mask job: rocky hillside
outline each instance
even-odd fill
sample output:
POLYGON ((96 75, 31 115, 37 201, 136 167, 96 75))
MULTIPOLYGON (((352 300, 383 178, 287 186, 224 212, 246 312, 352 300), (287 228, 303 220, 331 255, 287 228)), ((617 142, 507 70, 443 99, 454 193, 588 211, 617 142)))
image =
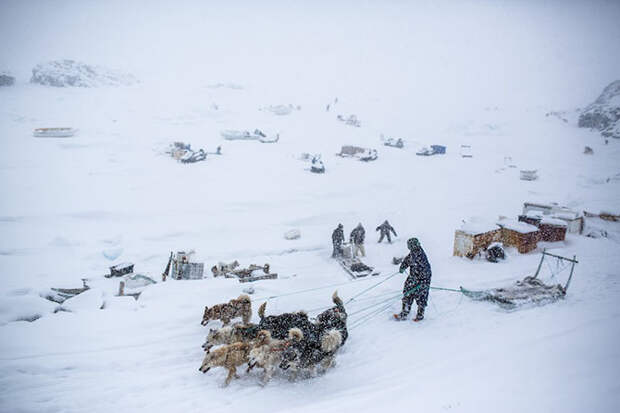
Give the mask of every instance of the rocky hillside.
POLYGON ((603 136, 608 137, 620 138, 620 79, 608 85, 597 99, 593 103, 586 107, 580 116, 578 126, 580 127, 591 128, 599 130, 603 136))

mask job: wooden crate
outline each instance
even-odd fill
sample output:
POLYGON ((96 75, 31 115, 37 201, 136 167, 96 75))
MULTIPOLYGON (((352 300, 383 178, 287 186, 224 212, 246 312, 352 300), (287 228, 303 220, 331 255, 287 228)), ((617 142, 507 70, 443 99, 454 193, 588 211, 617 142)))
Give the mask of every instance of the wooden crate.
POLYGON ((564 241, 566 236, 567 228, 567 224, 563 221, 555 219, 543 218, 540 222, 538 226, 540 233, 540 240, 547 242, 555 242, 564 241))
POLYGON ((482 232, 476 231, 471 231, 467 229, 456 230, 455 233, 453 255, 456 256, 466 257, 472 259, 482 250, 486 249, 491 243, 499 241, 501 232, 499 228, 497 228, 482 232))
POLYGON ((522 222, 506 219, 500 220, 497 224, 501 227, 501 239, 504 245, 516 247, 519 253, 527 253, 536 249, 540 236, 540 230, 535 226, 522 222))

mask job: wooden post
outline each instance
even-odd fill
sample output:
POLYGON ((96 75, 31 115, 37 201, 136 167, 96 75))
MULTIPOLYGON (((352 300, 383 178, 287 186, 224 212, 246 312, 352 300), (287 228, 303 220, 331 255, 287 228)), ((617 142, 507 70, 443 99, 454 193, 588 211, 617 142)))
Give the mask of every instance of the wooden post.
POLYGON ((544 258, 546 254, 546 248, 544 248, 542 254, 541 259, 535 274, 534 277, 536 279, 539 274, 544 258))
POLYGON ((574 267, 577 262, 576 259, 576 255, 574 255, 570 273, 566 284, 564 288, 565 292, 566 292, 568 287, 569 287, 573 274, 574 270, 574 267))

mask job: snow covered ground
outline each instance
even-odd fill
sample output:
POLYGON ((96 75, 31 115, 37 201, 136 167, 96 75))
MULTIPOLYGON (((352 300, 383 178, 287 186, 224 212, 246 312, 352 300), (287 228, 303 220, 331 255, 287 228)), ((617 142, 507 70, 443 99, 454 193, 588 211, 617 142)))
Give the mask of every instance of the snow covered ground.
MULTIPOLYGON (((523 201, 555 201, 578 210, 620 212, 620 141, 605 144, 600 134, 576 127, 577 109, 593 101, 607 84, 620 77, 620 7, 615 2, 537 2, 316 3, 312 6, 277 3, 2 2, 0 36, 14 47, 0 50, 0 60, 17 78, 15 86, 0 88, 0 412, 89 411, 616 411, 620 408, 620 223, 587 222, 605 226, 610 236, 598 240, 571 234, 560 244, 540 245, 539 250, 522 256, 508 249, 508 260, 495 264, 452 257, 454 230, 469 216, 494 217, 520 214, 523 201), (389 322, 399 303, 357 326, 355 313, 400 291, 404 276, 395 276, 347 306, 353 327, 335 367, 316 378, 291 382, 282 374, 261 386, 254 371, 222 389, 226 372, 198 373, 207 328, 200 326, 202 308, 240 295, 247 285, 228 279, 170 281, 149 287, 137 301, 115 296, 105 282, 68 307, 74 311, 53 312, 58 307, 38 296, 52 287, 79 288, 83 277, 100 277, 115 262, 134 261, 137 271, 159 280, 170 251, 194 249, 207 268, 219 261, 269 262, 280 279, 254 283, 254 310, 264 298, 314 288, 309 292, 268 300, 268 314, 304 309, 314 315, 328 305, 336 288, 345 301, 396 271, 390 259, 406 254, 406 238, 419 237, 433 266, 433 286, 474 289, 504 286, 536 271, 542 246, 579 260, 566 300, 547 306, 508 312, 452 292, 432 290, 424 323, 389 322), (129 87, 55 88, 27 83, 35 64, 65 57, 132 73, 140 82, 129 87), (368 230, 367 261, 383 273, 369 280, 352 281, 331 258, 331 232, 341 221, 347 235, 359 221, 368 230), (222 144, 222 156, 208 156, 205 163, 179 164, 163 152, 173 140, 211 151, 222 144), (222 139, 220 130, 279 132, 275 145, 222 139), (380 159, 370 163, 335 156, 343 144, 377 148, 380 159), (39 127, 78 127, 79 133, 72 138, 45 139, 31 135, 39 127), (376 244, 374 228, 388 218, 400 235, 392 245, 376 244), (321 153, 327 172, 323 176, 308 172, 310 165, 297 159, 302 152, 321 153), (420 158, 414 154, 421 146, 447 145, 447 155, 420 158), (379 134, 405 139, 405 149, 383 147, 379 134), (360 129, 340 123, 335 116, 355 113, 362 123, 360 129), (259 109, 273 105, 301 106, 286 116, 259 109), (519 169, 537 169, 540 179, 519 181, 519 169), (298 227, 300 240, 284 240, 283 233, 298 227), (461 158, 460 145, 472 145, 473 158, 461 158), (568 123, 545 113, 567 110, 568 123), (518 168, 506 168, 507 156, 518 168)), ((544 267, 545 280, 563 282, 566 272, 553 279, 544 267)))

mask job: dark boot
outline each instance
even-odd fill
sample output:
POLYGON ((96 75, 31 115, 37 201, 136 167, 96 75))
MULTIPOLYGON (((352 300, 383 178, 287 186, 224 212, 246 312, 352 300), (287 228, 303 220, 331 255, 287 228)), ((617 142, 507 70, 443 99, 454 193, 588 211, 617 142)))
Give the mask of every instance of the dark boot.
POLYGON ((394 314, 393 313, 393 317, 398 321, 402 321, 407 319, 408 314, 401 312, 402 313, 394 314))
POLYGON ((424 319, 424 307, 420 306, 418 306, 418 310, 416 316, 413 321, 418 322, 416 321, 420 321, 424 319))

